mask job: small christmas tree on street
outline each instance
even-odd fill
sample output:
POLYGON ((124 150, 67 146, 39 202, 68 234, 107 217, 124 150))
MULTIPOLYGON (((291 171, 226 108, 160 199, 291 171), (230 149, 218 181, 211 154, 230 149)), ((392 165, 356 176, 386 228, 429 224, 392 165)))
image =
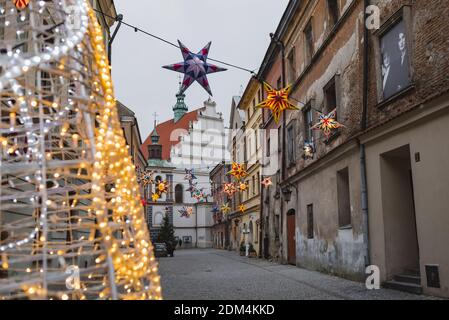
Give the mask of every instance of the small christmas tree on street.
POLYGON ((158 242, 163 242, 172 245, 174 245, 175 240, 173 224, 169 222, 169 217, 166 215, 163 219, 163 221, 160 232, 158 236, 158 242))

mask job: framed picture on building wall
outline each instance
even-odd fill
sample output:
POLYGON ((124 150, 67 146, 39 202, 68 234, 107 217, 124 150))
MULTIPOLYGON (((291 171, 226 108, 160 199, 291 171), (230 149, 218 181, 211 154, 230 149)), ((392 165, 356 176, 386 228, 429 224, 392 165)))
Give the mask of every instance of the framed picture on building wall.
POLYGON ((403 19, 402 19, 380 36, 380 50, 381 56, 380 63, 382 82, 383 99, 385 100, 407 88, 411 84, 410 67, 410 57, 407 42, 408 42, 405 23, 403 19))

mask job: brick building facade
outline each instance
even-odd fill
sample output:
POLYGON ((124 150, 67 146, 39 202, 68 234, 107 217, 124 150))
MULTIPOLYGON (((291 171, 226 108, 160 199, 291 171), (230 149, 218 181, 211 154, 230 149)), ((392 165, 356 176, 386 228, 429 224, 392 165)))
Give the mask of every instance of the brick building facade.
POLYGON ((365 266, 374 265, 380 267, 382 284, 395 288, 443 296, 449 296, 449 255, 443 246, 449 239, 449 221, 445 209, 448 204, 448 141, 448 130, 444 124, 449 115, 448 35, 441 31, 447 29, 449 22, 444 17, 449 8, 440 1, 402 1, 322 0, 296 1, 292 0, 284 13, 257 76, 258 80, 279 88, 292 83, 291 101, 301 107, 301 111, 286 111, 278 126, 271 120, 268 112, 264 110, 263 123, 265 130, 264 176, 272 176, 273 184, 263 195, 263 233, 265 237, 263 255, 284 262, 357 280, 365 279, 365 266), (311 127, 318 122, 319 112, 326 114, 335 109, 337 120, 345 126, 334 131, 329 138, 311 127), (306 142, 313 146, 313 158, 305 153, 306 142), (277 172, 267 171, 273 161, 279 163, 277 172), (379 18, 379 26, 366 23, 379 18), (280 143, 274 148, 272 139, 280 143), (279 135, 273 138, 275 129, 279 135))

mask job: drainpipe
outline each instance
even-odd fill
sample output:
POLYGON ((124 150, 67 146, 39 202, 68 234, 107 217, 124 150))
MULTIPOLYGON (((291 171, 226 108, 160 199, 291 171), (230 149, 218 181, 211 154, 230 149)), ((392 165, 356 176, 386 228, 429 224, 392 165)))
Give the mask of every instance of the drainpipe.
MULTIPOLYGON (((367 184, 366 163, 366 158, 365 145, 360 143, 360 157, 361 179, 361 199, 362 221, 362 226, 363 238, 365 246, 365 267, 371 264, 370 260, 369 233, 369 223, 368 200, 367 184)), ((364 26, 364 38, 363 61, 364 66, 363 77, 363 105, 361 127, 362 133, 367 127, 367 119, 368 97, 368 88, 369 66, 369 30, 364 26)), ((367 18, 368 18, 366 10, 370 4, 370 0, 364 0, 364 23, 365 24, 367 18)))

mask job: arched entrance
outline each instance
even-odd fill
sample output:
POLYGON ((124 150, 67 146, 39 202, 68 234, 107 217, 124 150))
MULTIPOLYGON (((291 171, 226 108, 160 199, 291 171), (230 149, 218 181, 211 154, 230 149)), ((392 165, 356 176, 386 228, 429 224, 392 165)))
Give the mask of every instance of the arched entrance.
POLYGON ((292 209, 287 212, 287 247, 288 263, 294 265, 296 265, 296 239, 295 235, 296 223, 296 214, 294 209, 292 209))

